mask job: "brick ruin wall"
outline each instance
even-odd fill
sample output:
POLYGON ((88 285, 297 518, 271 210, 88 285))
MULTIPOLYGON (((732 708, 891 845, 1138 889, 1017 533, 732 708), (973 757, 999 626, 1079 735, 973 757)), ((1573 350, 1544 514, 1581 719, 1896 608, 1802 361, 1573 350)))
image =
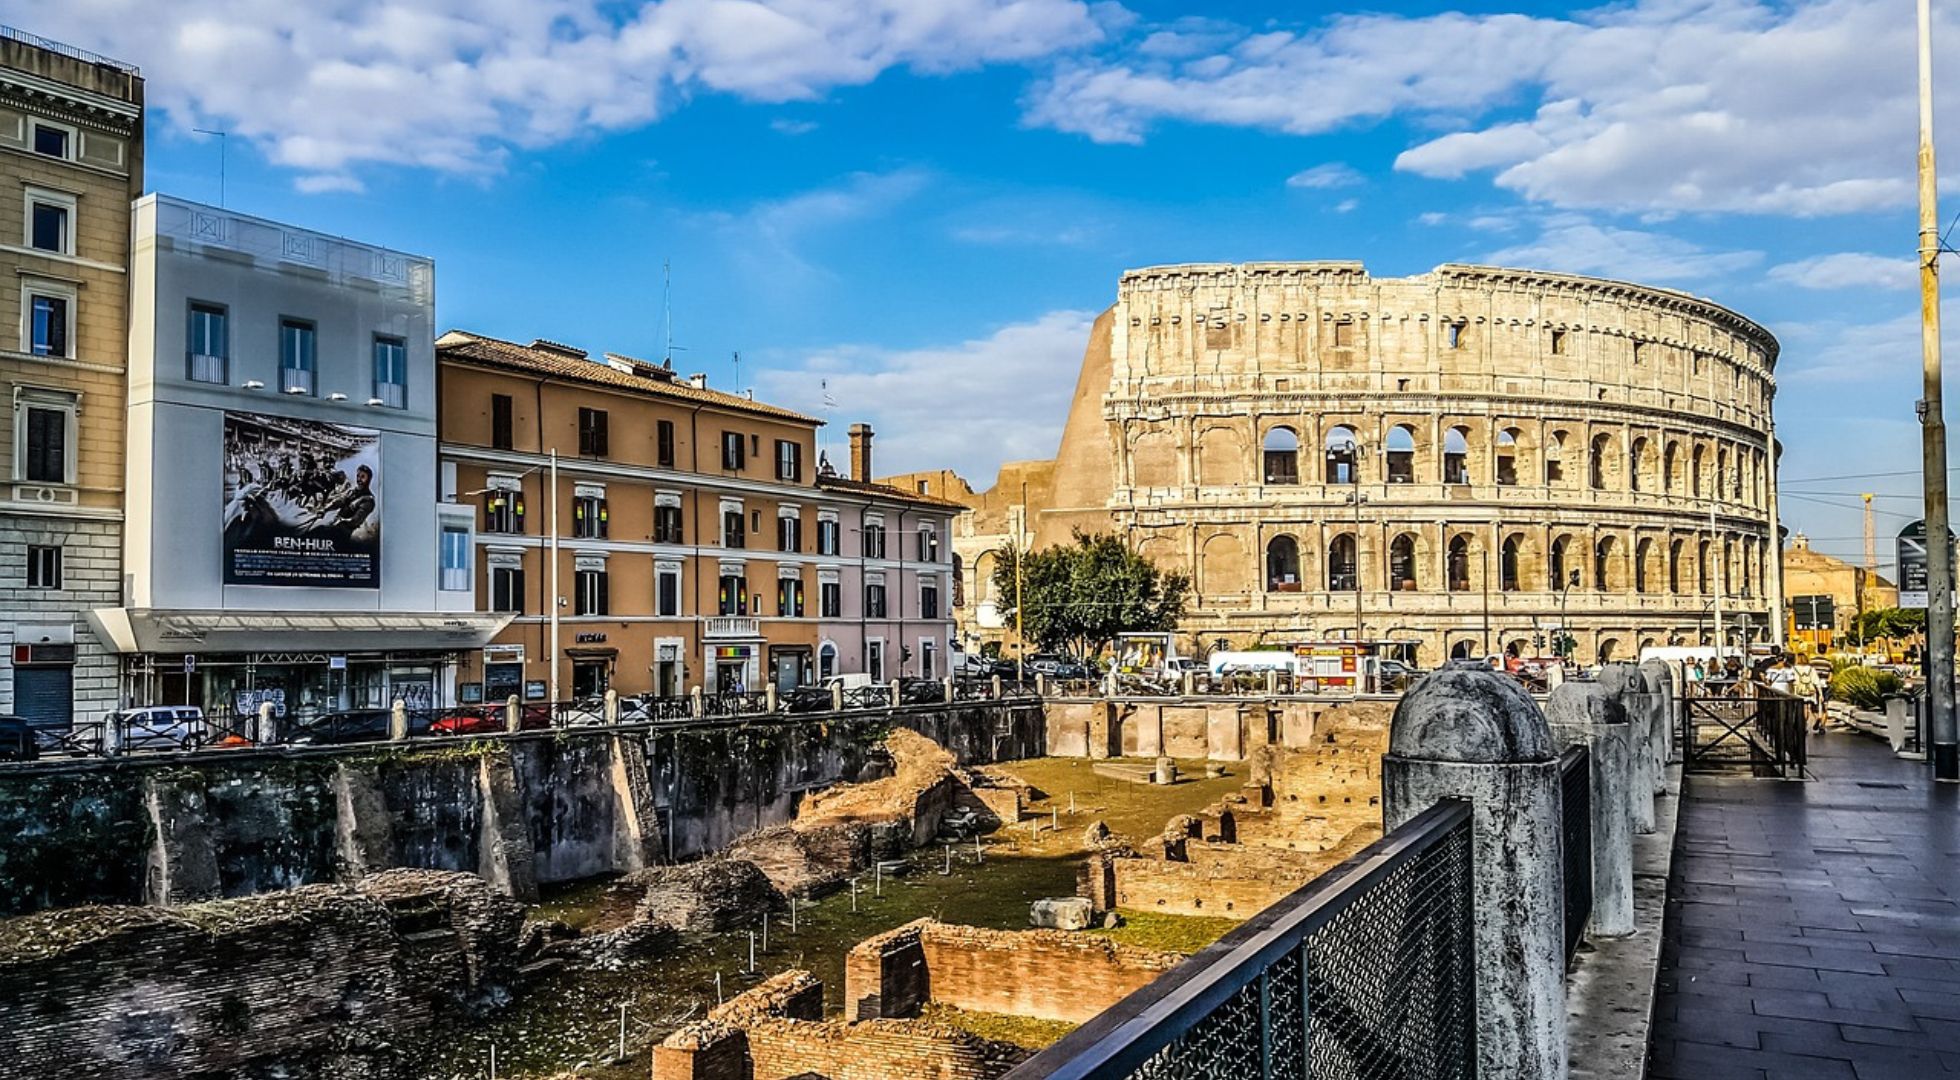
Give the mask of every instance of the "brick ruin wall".
POLYGON ((711 1011, 705 1021, 681 1029, 652 1051, 652 1080, 791 1080, 798 1077, 821 1077, 827 1080, 994 1080, 1030 1055, 1026 1051, 937 1025, 909 1019, 823 1020, 821 982, 804 970, 780 973, 711 1011))
POLYGON ((406 1080, 390 1045, 448 1012, 472 1009, 500 997, 513 980, 522 908, 470 874, 394 870, 368 879, 355 888, 319 885, 259 897, 170 908, 79 907, 0 922, 0 1000, 10 1004, 0 1030, 0 1078, 61 1077, 67 1080, 144 1080, 262 1074, 325 1080, 406 1080))
POLYGON ((1305 748, 1313 744, 1317 733, 1348 728, 1386 727, 1395 702, 1388 700, 1355 700, 1285 696, 1281 697, 1139 698, 1052 700, 1044 702, 1046 746, 1048 756, 1093 758, 1170 756, 1189 760, 1248 761, 1267 747, 1305 748))
POLYGON ((1084 1022, 1181 962, 1183 956, 1119 944, 1103 936, 1051 930, 1001 931, 921 920, 862 941, 846 958, 846 1011, 853 1019, 911 1016, 928 1002, 962 1009, 1076 1023, 1084 1022))

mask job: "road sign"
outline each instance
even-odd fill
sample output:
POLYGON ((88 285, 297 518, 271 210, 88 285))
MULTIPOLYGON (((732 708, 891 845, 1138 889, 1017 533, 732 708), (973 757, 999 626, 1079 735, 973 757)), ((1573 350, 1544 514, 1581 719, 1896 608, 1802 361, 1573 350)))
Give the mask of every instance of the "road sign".
POLYGON ((1819 594, 1793 597, 1791 601, 1793 612, 1795 628, 1801 630, 1831 629, 1835 627, 1835 606, 1832 596, 1819 594))
POLYGON ((194 674, 196 670, 196 654, 184 654, 182 661, 183 672, 187 675, 194 674))
MULTIPOLYGON (((1899 577, 1899 607, 1904 608, 1928 608, 1928 567, 1924 520, 1911 522, 1897 536, 1897 562, 1899 577)), ((1949 549, 1950 563, 1954 562, 1956 554, 1952 535, 1949 531, 1949 549)))

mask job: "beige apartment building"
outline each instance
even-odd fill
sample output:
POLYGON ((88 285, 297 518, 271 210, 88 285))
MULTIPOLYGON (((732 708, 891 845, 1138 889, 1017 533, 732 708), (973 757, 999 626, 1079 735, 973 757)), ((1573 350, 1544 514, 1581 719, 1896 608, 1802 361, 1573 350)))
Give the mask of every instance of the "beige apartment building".
POLYGON ((85 621, 84 611, 120 603, 130 206, 143 184, 143 79, 133 66, 9 30, 0 30, 0 166, 6 173, 0 201, 0 381, 0 454, 6 457, 0 490, 0 638, 8 647, 0 671, 0 713, 20 714, 41 727, 66 728, 74 719, 97 720, 118 706, 118 661, 85 621))

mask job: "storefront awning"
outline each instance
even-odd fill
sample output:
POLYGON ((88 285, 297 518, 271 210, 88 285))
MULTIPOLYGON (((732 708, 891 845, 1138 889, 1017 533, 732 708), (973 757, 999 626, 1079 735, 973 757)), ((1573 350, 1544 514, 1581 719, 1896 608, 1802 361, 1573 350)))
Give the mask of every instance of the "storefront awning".
POLYGON ((157 609, 102 608, 88 611, 88 619, 99 637, 119 653, 220 653, 290 651, 343 652, 467 649, 481 648, 507 625, 513 615, 470 612, 231 612, 157 609))

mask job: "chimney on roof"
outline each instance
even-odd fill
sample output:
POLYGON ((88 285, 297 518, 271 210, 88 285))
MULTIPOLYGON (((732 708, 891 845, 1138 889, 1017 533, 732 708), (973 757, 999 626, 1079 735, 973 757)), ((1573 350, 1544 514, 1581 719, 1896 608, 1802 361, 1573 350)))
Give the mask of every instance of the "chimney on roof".
POLYGON ((693 388, 699 390, 707 388, 707 375, 704 373, 693 373, 688 378, 688 384, 693 388))
POLYGON ((866 423, 853 423, 848 430, 850 453, 850 479, 862 482, 870 482, 872 478, 871 463, 873 429, 866 423))

